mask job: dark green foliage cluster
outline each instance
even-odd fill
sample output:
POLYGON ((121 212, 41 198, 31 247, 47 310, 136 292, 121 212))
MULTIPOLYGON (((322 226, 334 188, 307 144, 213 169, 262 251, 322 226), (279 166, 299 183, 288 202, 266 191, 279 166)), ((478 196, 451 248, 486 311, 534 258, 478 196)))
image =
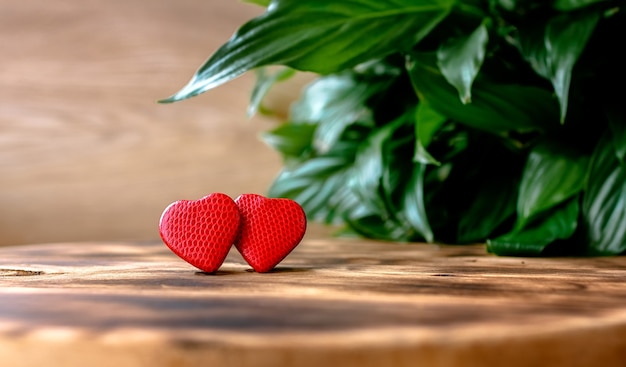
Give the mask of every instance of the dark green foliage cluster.
POLYGON ((320 76, 302 92, 287 121, 264 135, 265 141, 283 155, 285 164, 269 191, 270 196, 290 197, 302 204, 311 220, 344 224, 350 231, 373 238, 397 241, 431 241, 458 243, 486 242, 489 251, 503 255, 612 255, 626 252, 626 126, 625 109, 626 61, 623 50, 626 24, 624 0, 278 0, 257 2, 268 7, 264 14, 246 23, 200 68, 187 86, 164 102, 171 102, 194 96, 254 69, 264 71, 253 94, 251 111, 256 111, 269 87, 299 70, 315 72, 320 76), (274 74, 262 68, 271 65, 282 65, 274 74))

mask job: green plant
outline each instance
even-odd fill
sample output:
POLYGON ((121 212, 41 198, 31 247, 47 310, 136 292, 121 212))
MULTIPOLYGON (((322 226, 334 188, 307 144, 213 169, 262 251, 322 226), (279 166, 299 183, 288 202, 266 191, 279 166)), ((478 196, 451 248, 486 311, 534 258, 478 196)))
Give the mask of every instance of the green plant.
POLYGON ((488 251, 503 255, 537 255, 560 254, 608 255, 626 252, 626 125, 624 109, 625 61, 620 39, 625 33, 624 0, 344 0, 278 0, 253 2, 267 6, 266 13, 244 24, 233 37, 214 53, 182 90, 162 102, 172 102, 197 95, 253 69, 264 70, 253 95, 251 110, 256 111, 269 87, 299 69, 320 74, 292 107, 289 119, 264 135, 265 141, 283 155, 285 166, 269 190, 269 195, 289 197, 301 203, 310 218, 328 223, 344 223, 349 230, 368 237, 398 241, 436 241, 461 244, 487 241, 488 251), (263 68, 270 65, 284 66, 273 74, 263 68))

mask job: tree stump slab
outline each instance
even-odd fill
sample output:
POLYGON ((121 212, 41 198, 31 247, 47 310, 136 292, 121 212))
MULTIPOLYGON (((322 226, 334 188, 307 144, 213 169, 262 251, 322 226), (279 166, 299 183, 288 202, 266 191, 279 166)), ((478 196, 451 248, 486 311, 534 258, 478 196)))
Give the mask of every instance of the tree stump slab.
POLYGON ((491 256, 482 245, 460 246, 385 243, 358 239, 341 239, 306 235, 302 244, 271 273, 255 274, 236 251, 231 252, 221 269, 213 275, 200 272, 174 255, 161 242, 63 243, 0 248, 0 365, 5 366, 262 366, 567 366, 626 366, 626 258, 519 258, 491 256))

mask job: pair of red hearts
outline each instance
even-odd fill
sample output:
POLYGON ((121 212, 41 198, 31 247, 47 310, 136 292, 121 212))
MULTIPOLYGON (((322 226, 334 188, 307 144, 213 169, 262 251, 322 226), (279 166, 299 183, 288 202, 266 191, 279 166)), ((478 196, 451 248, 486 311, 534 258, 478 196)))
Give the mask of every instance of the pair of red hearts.
POLYGON ((165 244, 178 256, 192 265, 208 273, 216 272, 224 261, 232 245, 236 247, 248 264, 257 272, 267 272, 271 270, 287 256, 300 242, 306 230, 306 216, 301 206, 295 201, 288 199, 272 199, 254 194, 243 194, 234 200, 222 193, 214 193, 197 200, 182 200, 172 203, 164 210, 159 223, 159 232, 165 244))

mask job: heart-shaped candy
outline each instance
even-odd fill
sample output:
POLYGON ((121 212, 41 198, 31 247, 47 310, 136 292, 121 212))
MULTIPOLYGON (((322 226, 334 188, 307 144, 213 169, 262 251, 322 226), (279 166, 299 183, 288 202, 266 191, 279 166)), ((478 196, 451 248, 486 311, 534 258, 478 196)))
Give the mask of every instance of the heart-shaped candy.
POLYGON ((178 256, 192 265, 206 272, 211 273, 217 271, 225 259, 237 235, 241 220, 238 207, 229 196, 219 193, 214 193, 197 200, 182 200, 172 203, 164 210, 159 223, 159 230, 161 237, 167 246, 178 256))
POLYGON ((307 225, 306 215, 301 206, 295 201, 288 199, 267 198, 257 194, 242 194, 234 201, 239 208, 241 219, 240 230, 235 242, 236 247, 249 265, 257 272, 267 272, 271 270, 287 256, 301 241, 305 233, 307 225))

